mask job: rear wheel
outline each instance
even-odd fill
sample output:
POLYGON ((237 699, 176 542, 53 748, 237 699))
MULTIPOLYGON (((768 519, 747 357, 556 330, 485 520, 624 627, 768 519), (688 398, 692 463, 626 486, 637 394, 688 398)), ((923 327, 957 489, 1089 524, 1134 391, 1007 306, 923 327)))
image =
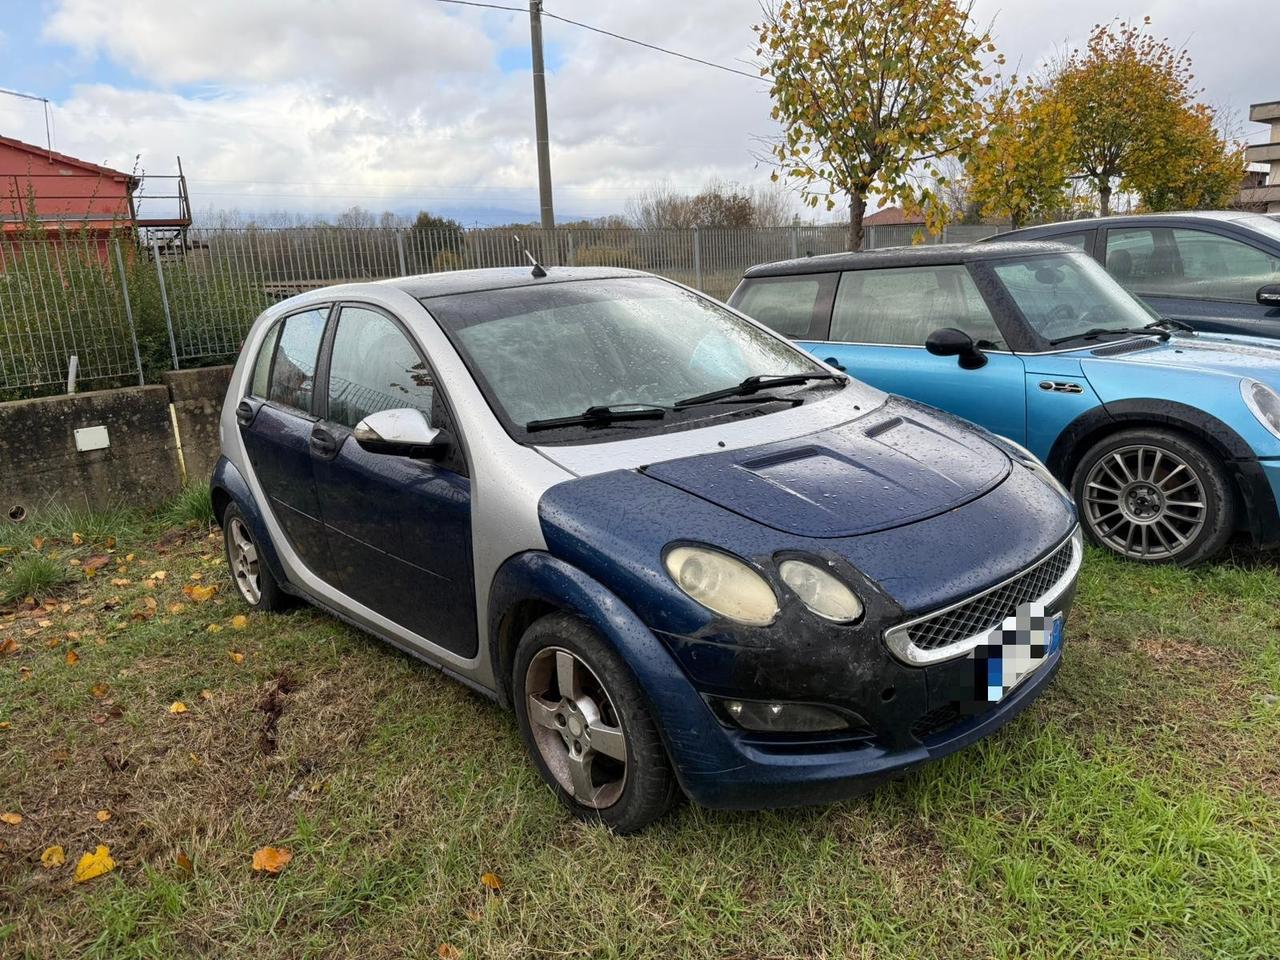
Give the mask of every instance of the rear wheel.
POLYGON ((238 592, 244 601, 256 609, 272 611, 288 607, 290 598, 282 591, 266 564, 262 561, 258 545, 246 519, 234 503, 226 508, 222 523, 228 568, 238 592))
POLYGON ((1207 560, 1221 551, 1234 531, 1235 506, 1227 476, 1218 458, 1197 441, 1173 431, 1152 428, 1123 430, 1104 439, 1085 452, 1073 476, 1073 491, 1083 525, 1092 542, 1129 559, 1150 563, 1174 562, 1187 565, 1207 560))
POLYGON ((540 619, 527 629, 516 650, 513 678, 517 716, 522 737, 539 773, 566 807, 578 818, 603 823, 619 833, 637 832, 667 812, 677 796, 677 786, 659 734, 633 678, 622 659, 583 622, 563 613, 540 619))

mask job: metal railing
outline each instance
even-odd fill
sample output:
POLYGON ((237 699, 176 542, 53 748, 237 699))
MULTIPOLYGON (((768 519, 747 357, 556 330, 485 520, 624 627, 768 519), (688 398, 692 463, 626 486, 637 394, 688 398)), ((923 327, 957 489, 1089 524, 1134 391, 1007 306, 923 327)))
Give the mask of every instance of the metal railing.
MULTIPOLYGON (((434 231, 324 227, 299 228, 190 229, 185 236, 139 244, 133 237, 110 241, 90 239, 11 240, 0 243, 0 398, 11 399, 14 394, 49 392, 65 380, 71 355, 78 357, 79 381, 144 380, 164 369, 228 361, 236 355, 251 322, 267 306, 295 294, 333 284, 464 269, 526 265, 525 247, 547 266, 609 266, 645 270, 680 281, 721 299, 728 298, 746 268, 758 263, 846 250, 848 232, 841 226, 736 229, 644 230, 621 228, 479 228, 434 231)), ((913 225, 867 228, 868 248, 938 241, 913 225)), ((950 227, 944 239, 973 240, 997 232, 995 227, 950 227)))

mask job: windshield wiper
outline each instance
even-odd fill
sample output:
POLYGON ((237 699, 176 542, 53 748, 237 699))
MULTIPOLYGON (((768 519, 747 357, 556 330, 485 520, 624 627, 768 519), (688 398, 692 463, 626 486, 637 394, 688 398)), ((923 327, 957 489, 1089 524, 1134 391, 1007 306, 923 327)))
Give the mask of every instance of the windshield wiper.
POLYGON ((817 372, 805 374, 783 374, 773 375, 767 374, 750 376, 733 386, 678 400, 674 405, 676 409, 708 403, 728 398, 749 396, 763 390, 775 387, 800 384, 813 381, 832 380, 848 380, 844 376, 837 374, 817 372))
POLYGON ((1092 328, 1083 332, 1048 340, 1048 345, 1053 346, 1073 340, 1094 340, 1104 335, 1110 334, 1129 335, 1154 335, 1166 340, 1171 336, 1168 331, 1148 326, 1143 328, 1092 328))
POLYGON ((1162 328, 1187 332, 1195 332, 1195 328, 1183 321, 1171 318, 1160 318, 1146 325, 1146 329, 1150 330, 1155 329, 1157 330, 1162 328))
POLYGON ((563 427, 604 425, 625 421, 663 419, 667 413, 667 408, 657 405, 643 404, 608 404, 590 406, 580 414, 564 417, 531 420, 525 424, 525 431, 532 432, 563 427))

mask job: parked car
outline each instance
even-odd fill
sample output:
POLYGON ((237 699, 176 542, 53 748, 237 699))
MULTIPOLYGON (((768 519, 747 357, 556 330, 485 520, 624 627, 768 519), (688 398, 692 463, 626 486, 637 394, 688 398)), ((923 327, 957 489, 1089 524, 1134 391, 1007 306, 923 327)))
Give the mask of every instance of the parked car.
POLYGON ((1117 284, 1094 260, 1067 245, 1009 241, 907 248, 799 259, 752 267, 729 303, 869 384, 947 410, 1025 446, 1071 489, 1091 540, 1132 560, 1192 563, 1215 556, 1237 530, 1264 547, 1280 542, 1280 344, 1269 340, 1190 332, 1176 321, 1161 319, 1117 284))
POLYGON ((236 586, 247 604, 267 611, 300 596, 514 708, 524 742, 540 774, 572 812, 622 831, 636 830, 664 812, 679 792, 712 807, 764 807, 837 798, 966 745, 1003 725, 1042 691, 1059 665, 1062 628, 1073 598, 1083 547, 1070 498, 1026 451, 948 416, 865 385, 820 364, 767 329, 680 285, 635 271, 593 269, 467 271, 321 289, 271 307, 252 325, 227 393, 212 495, 236 586))
POLYGON ((1280 338, 1280 219, 1237 211, 1203 212, 1108 217, 1031 227, 1001 235, 1002 240, 1049 240, 1068 243, 1094 257, 1128 290, 1146 302, 1159 316, 1178 320, 1202 331, 1280 338))

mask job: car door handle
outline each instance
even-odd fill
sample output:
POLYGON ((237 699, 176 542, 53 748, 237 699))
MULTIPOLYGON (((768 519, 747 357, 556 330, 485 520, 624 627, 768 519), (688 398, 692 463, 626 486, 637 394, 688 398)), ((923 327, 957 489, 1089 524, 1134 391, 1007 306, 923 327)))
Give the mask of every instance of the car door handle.
POLYGON ((256 415, 257 407, 248 400, 242 400, 238 405, 236 409, 236 419, 241 426, 248 427, 253 421, 256 415))
POLYGON ((309 438, 309 445, 313 454, 323 459, 332 459, 337 453, 339 445, 338 438, 325 428, 317 426, 313 430, 309 438))
POLYGON ((842 372, 847 372, 847 367, 841 364, 836 357, 828 357, 822 362, 842 372))

